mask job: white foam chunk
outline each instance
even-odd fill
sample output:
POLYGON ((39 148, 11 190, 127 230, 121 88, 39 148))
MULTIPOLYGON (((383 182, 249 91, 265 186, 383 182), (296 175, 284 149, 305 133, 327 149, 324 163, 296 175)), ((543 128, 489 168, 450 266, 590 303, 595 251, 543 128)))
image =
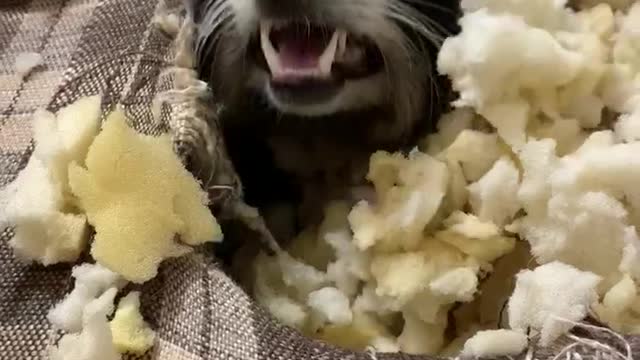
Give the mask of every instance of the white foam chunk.
POLYGON ((400 351, 399 344, 398 346, 397 341, 387 337, 376 337, 371 341, 370 345, 376 352, 385 353, 396 353, 400 351))
POLYGON ((495 163, 491 170, 486 174, 477 182, 469 185, 469 200, 474 213, 483 221, 492 222, 497 225, 502 226, 513 217, 520 208, 520 205, 517 199, 517 195, 519 188, 519 171, 510 159, 504 157, 495 163))
POLYGON ((521 354, 528 345, 528 338, 523 332, 503 329, 493 330, 479 331, 472 337, 465 342, 462 354, 464 357, 483 358, 506 356, 513 356, 521 354))
POLYGON ((473 11, 485 8, 494 13, 506 13, 521 16, 529 25, 546 29, 553 30, 565 28, 568 21, 568 13, 565 7, 568 0, 535 0, 531 1, 515 0, 461 0, 461 7, 466 11, 473 11))
POLYGON ((114 310, 114 299, 117 292, 117 288, 111 288, 98 298, 93 300, 85 306, 82 316, 82 332, 63 335, 57 346, 51 347, 49 357, 52 360, 119 360, 122 358, 113 345, 111 330, 107 318, 114 310))
POLYGON ((626 211, 621 203, 604 193, 598 192, 590 192, 583 195, 572 196, 560 194, 551 198, 548 205, 549 211, 544 217, 527 216, 522 219, 520 233, 530 244, 532 253, 540 263, 544 263, 557 260, 591 271, 605 278, 607 284, 618 276, 618 268, 622 258, 622 251, 624 244, 626 211), (589 249, 588 253, 582 249, 589 249), (599 255, 593 258, 594 253, 599 255))
POLYGON ((403 316, 405 321, 402 332, 398 338, 398 343, 402 351, 409 354, 433 354, 440 350, 444 343, 443 331, 445 327, 444 323, 436 324, 428 324, 422 321, 413 314, 404 312, 403 316))
POLYGON ((295 288, 301 295, 306 295, 322 287, 328 280, 326 274, 292 257, 285 253, 281 253, 278 260, 281 268, 284 283, 288 286, 295 288))
POLYGON ((76 260, 86 243, 86 219, 84 215, 64 214, 59 210, 64 206, 60 184, 53 181, 47 169, 39 159, 32 157, 13 183, 3 190, 1 195, 4 205, 5 225, 12 225, 16 227, 15 234, 10 243, 16 255, 21 259, 27 261, 37 261, 45 265, 76 260))
POLYGON ((302 328, 306 322, 309 315, 306 310, 302 305, 287 297, 281 296, 275 296, 271 297, 266 297, 262 299, 263 304, 273 316, 284 324, 296 328, 302 328))
POLYGON ((429 284, 429 288, 434 294, 453 298, 459 301, 471 301, 478 285, 478 281, 475 269, 467 268, 463 267, 448 271, 434 280, 429 284))
POLYGON ((619 118, 614 127, 616 136, 619 141, 629 142, 640 141, 640 107, 632 113, 626 114, 622 114, 619 118))
POLYGON ((471 181, 476 181, 484 175, 503 154, 498 142, 498 136, 495 134, 489 134, 473 130, 462 130, 444 153, 449 160, 460 163, 466 180, 471 181), (477 151, 477 149, 483 149, 483 151, 477 151))
POLYGON ((338 325, 345 325, 350 324, 353 318, 353 314, 350 307, 350 302, 346 295, 339 290, 333 287, 325 287, 309 294, 307 304, 314 310, 330 323, 338 325))
POLYGON ((371 157, 368 177, 374 184, 379 201, 374 205, 361 201, 353 208, 349 215, 349 222, 354 234, 354 242, 358 249, 363 250, 376 246, 387 248, 412 248, 421 241, 423 228, 433 219, 440 207, 448 186, 449 178, 446 164, 424 153, 413 151, 407 157, 399 153, 391 154, 384 152, 377 152, 371 157))
POLYGON ((86 245, 88 234, 86 216, 69 212, 74 206, 70 193, 67 178, 67 167, 72 160, 82 164, 90 145, 99 129, 100 97, 94 96, 81 99, 60 110, 57 116, 47 111, 37 110, 33 117, 33 135, 35 142, 35 149, 27 165, 13 182, 3 189, 0 195, 0 213, 3 213, 0 226, 14 225, 16 234, 10 243, 17 256, 26 261, 35 261, 47 265, 63 262, 71 262, 76 261, 86 245))
POLYGON ((61 184, 66 195, 70 192, 68 181, 68 165, 73 162, 83 165, 89 148, 100 128, 101 98, 97 96, 83 97, 68 106, 59 110, 56 116, 45 111, 38 110, 34 116, 34 137, 36 144, 33 155, 40 158, 51 173, 52 178, 61 184))
POLYGON ((601 278, 592 273, 581 271, 569 265, 558 262, 553 262, 538 267, 534 270, 523 270, 517 275, 516 286, 508 304, 508 310, 509 324, 512 329, 524 332, 530 328, 540 332, 540 342, 542 346, 548 346, 561 335, 572 328, 574 323, 581 321, 586 317, 589 309, 598 299, 596 288, 601 278))
POLYGON ((459 106, 471 106, 475 108, 482 108, 487 104, 503 102, 508 99, 515 100, 519 99, 521 90, 528 89, 541 92, 545 89, 552 89, 570 82, 577 74, 583 62, 581 56, 564 48, 549 32, 529 26, 522 17, 506 14, 495 14, 484 8, 465 14, 460 21, 462 30, 459 35, 446 39, 439 54, 438 61, 438 68, 441 73, 447 75, 452 79, 454 88, 461 93, 456 103, 459 106))
POLYGON ((86 307, 93 301, 104 294, 108 289, 113 288, 119 289, 125 286, 126 282, 121 276, 98 264, 82 264, 73 268, 72 272, 72 276, 75 280, 74 289, 59 303, 51 309, 46 318, 56 327, 69 332, 79 332, 82 328, 82 318, 86 307))

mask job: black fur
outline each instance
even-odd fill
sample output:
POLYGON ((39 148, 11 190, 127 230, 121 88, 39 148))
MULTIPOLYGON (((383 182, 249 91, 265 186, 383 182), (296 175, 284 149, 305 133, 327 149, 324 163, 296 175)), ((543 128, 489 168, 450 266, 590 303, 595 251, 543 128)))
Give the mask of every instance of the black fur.
MULTIPOLYGON (((434 129, 436 120, 448 104, 450 88, 447 80, 436 73, 435 65, 439 45, 412 26, 401 23, 396 24, 413 50, 403 69, 397 59, 389 73, 400 87, 403 82, 415 82, 425 90, 417 114, 397 112, 397 102, 405 99, 394 99, 394 88, 389 89, 390 97, 388 103, 352 112, 336 113, 320 117, 304 117, 280 113, 265 98, 261 92, 248 89, 243 85, 248 76, 249 59, 257 55, 250 50, 255 48, 256 28, 240 31, 233 22, 234 14, 229 17, 214 33, 206 33, 206 27, 200 25, 195 44, 200 77, 209 83, 216 99, 224 104, 226 109, 221 120, 230 155, 244 185, 247 202, 263 210, 278 202, 299 203, 303 201, 301 188, 305 182, 325 176, 321 171, 305 175, 286 169, 276 161, 271 141, 277 136, 293 139, 331 139, 331 147, 345 146, 344 157, 350 156, 352 150, 368 154, 378 149, 399 150, 411 148, 418 139, 434 129), (429 73, 420 72, 417 65, 430 64, 429 73), (411 119, 402 119, 408 115, 411 119)), ((254 6, 260 16, 283 19, 300 18, 349 28, 352 21, 346 14, 326 6, 326 0, 255 0, 254 6)), ((426 16, 437 24, 442 38, 458 32, 459 1, 396 0, 426 16)), ((190 13, 197 24, 202 24, 222 2, 235 0, 190 0, 190 13)), ((314 163, 310 157, 308 165, 313 168, 314 163)), ((402 54, 386 54, 391 58, 402 54)), ((340 0, 346 3, 352 0, 340 0)))

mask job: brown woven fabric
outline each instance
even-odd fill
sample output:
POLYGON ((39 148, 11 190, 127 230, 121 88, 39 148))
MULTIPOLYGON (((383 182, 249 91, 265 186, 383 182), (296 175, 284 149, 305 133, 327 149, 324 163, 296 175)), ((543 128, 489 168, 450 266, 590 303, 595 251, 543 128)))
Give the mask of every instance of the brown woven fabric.
MULTIPOLYGON (((32 149, 29 119, 34 110, 43 107, 56 110, 81 96, 104 94, 107 104, 123 103, 133 120, 133 125, 142 132, 155 134, 171 129, 178 140, 191 136, 189 142, 195 149, 178 142, 180 149, 200 158, 202 164, 209 152, 196 148, 207 142, 197 136, 215 136, 215 128, 196 132, 188 122, 168 122, 178 109, 165 106, 161 122, 154 122, 150 107, 155 94, 172 86, 171 79, 158 76, 174 57, 171 39, 153 26, 151 20, 160 3, 156 0, 0 0, 0 187, 10 182, 25 165, 32 149), (15 56, 26 51, 38 52, 44 56, 44 65, 24 79, 14 73, 15 56)), ((194 254, 164 263, 157 277, 142 288, 143 313, 158 334, 156 346, 143 359, 173 360, 238 359, 246 360, 323 359, 409 359, 409 356, 348 352, 304 338, 295 331, 279 324, 261 309, 204 254, 194 254)), ((46 313, 70 288, 70 266, 44 267, 16 262, 8 243, 13 233, 7 228, 0 236, 0 360, 47 359, 47 348, 59 335, 46 320, 46 313)), ((537 350, 527 355, 539 359, 551 358, 571 339, 566 339, 553 349, 537 350)), ((582 359, 594 358, 598 353, 586 345, 582 351, 582 359)), ((631 339, 633 353, 640 353, 640 341, 631 339)), ((208 164, 215 172, 226 165, 208 164)), ((603 339, 616 346, 616 339, 603 339)))

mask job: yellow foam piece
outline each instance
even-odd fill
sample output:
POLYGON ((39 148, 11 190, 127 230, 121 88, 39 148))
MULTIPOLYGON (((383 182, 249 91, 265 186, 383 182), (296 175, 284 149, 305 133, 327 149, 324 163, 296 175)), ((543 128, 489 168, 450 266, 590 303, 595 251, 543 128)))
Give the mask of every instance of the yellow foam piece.
POLYGON ((118 352, 142 355, 152 347, 155 339, 155 334, 149 327, 144 320, 139 309, 140 305, 139 292, 131 292, 121 300, 116 311, 113 319, 110 324, 113 342, 118 352))
POLYGON ((191 174, 186 170, 173 150, 171 138, 167 135, 155 137, 141 134, 128 126, 123 111, 118 108, 109 115, 101 131, 90 147, 86 160, 86 169, 73 162, 69 167, 70 187, 97 233, 90 253, 98 262, 132 282, 142 283, 156 276, 159 264, 166 258, 182 256, 192 250, 189 246, 222 240, 221 229, 206 205, 206 194, 191 174))

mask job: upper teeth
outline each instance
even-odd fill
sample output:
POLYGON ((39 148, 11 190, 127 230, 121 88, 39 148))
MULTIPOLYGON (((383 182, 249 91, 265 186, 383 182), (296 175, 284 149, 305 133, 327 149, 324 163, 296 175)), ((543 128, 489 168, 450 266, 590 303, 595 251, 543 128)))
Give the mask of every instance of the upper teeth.
POLYGON ((285 27, 288 23, 278 22, 263 21, 260 26, 260 33, 261 47, 273 78, 278 78, 291 76, 308 77, 317 77, 326 78, 330 77, 332 65, 336 59, 340 59, 345 55, 347 34, 344 30, 335 30, 328 44, 319 58, 316 68, 287 68, 281 63, 280 58, 269 37, 272 29, 279 29, 285 27))
POLYGON ((281 68, 278 56, 269 38, 272 26, 272 22, 262 22, 260 31, 261 43, 261 47, 264 54, 269 67, 273 73, 280 70, 281 68))
POLYGON ((319 59, 318 67, 320 71, 320 76, 330 75, 331 71, 331 68, 336 57, 337 46, 338 46, 340 34, 339 33, 340 31, 336 30, 333 34, 331 39, 328 45, 319 59))

